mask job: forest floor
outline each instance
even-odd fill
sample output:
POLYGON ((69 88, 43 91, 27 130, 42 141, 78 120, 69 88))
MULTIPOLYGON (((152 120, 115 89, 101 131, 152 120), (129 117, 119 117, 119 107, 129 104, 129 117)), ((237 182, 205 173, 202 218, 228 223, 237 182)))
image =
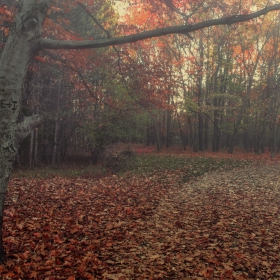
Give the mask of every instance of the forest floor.
POLYGON ((6 204, 4 223, 4 242, 8 258, 7 262, 0 266, 0 279, 77 279, 110 279, 114 280, 143 279, 280 279, 280 165, 277 160, 271 161, 265 157, 261 160, 226 159, 206 157, 201 158, 172 155, 156 155, 148 159, 150 167, 142 160, 139 170, 99 178, 54 176, 49 178, 26 178, 14 175, 10 183, 6 204))

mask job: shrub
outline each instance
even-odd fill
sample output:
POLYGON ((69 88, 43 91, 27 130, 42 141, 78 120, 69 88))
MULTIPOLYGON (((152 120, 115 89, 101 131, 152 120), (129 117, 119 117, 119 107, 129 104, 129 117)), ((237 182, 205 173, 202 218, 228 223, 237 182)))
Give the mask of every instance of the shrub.
POLYGON ((135 151, 130 148, 129 146, 122 144, 119 144, 115 145, 111 145, 107 147, 103 154, 103 166, 110 170, 114 173, 122 171, 125 171, 131 168, 131 167, 134 163, 136 156, 136 155, 135 151))

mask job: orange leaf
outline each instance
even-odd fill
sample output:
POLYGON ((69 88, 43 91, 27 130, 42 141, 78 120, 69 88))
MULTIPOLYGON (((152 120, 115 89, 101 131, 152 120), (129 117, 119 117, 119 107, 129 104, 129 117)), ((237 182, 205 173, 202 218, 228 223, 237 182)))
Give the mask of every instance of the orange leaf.
POLYGON ((43 62, 45 63, 46 61, 43 57, 37 56, 33 57, 38 61, 43 62))
POLYGON ((32 271, 30 277, 31 278, 37 279, 37 272, 36 271, 32 271))

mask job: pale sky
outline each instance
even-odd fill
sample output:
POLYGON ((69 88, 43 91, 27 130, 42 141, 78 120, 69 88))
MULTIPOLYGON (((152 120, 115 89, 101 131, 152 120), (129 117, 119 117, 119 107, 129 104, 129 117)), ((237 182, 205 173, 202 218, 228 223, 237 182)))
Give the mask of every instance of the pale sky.
POLYGON ((122 16, 125 14, 125 8, 129 5, 126 3, 124 3, 120 1, 116 1, 115 4, 116 9, 119 13, 121 17, 122 16))

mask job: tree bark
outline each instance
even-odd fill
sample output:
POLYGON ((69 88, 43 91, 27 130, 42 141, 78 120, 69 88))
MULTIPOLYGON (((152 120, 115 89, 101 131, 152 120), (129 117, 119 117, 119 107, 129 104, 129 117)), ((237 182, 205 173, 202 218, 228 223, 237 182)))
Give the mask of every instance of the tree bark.
POLYGON ((24 81, 29 65, 37 51, 39 50, 37 41, 41 33, 42 26, 48 7, 50 1, 42 1, 38 2, 34 0, 27 0, 22 3, 21 9, 13 25, 10 30, 10 33, 0 60, 0 152, 0 263, 6 259, 3 246, 2 235, 3 216, 5 196, 10 175, 21 141, 28 136, 34 127, 39 124, 40 120, 39 116, 25 117, 21 115, 21 101, 24 81))

